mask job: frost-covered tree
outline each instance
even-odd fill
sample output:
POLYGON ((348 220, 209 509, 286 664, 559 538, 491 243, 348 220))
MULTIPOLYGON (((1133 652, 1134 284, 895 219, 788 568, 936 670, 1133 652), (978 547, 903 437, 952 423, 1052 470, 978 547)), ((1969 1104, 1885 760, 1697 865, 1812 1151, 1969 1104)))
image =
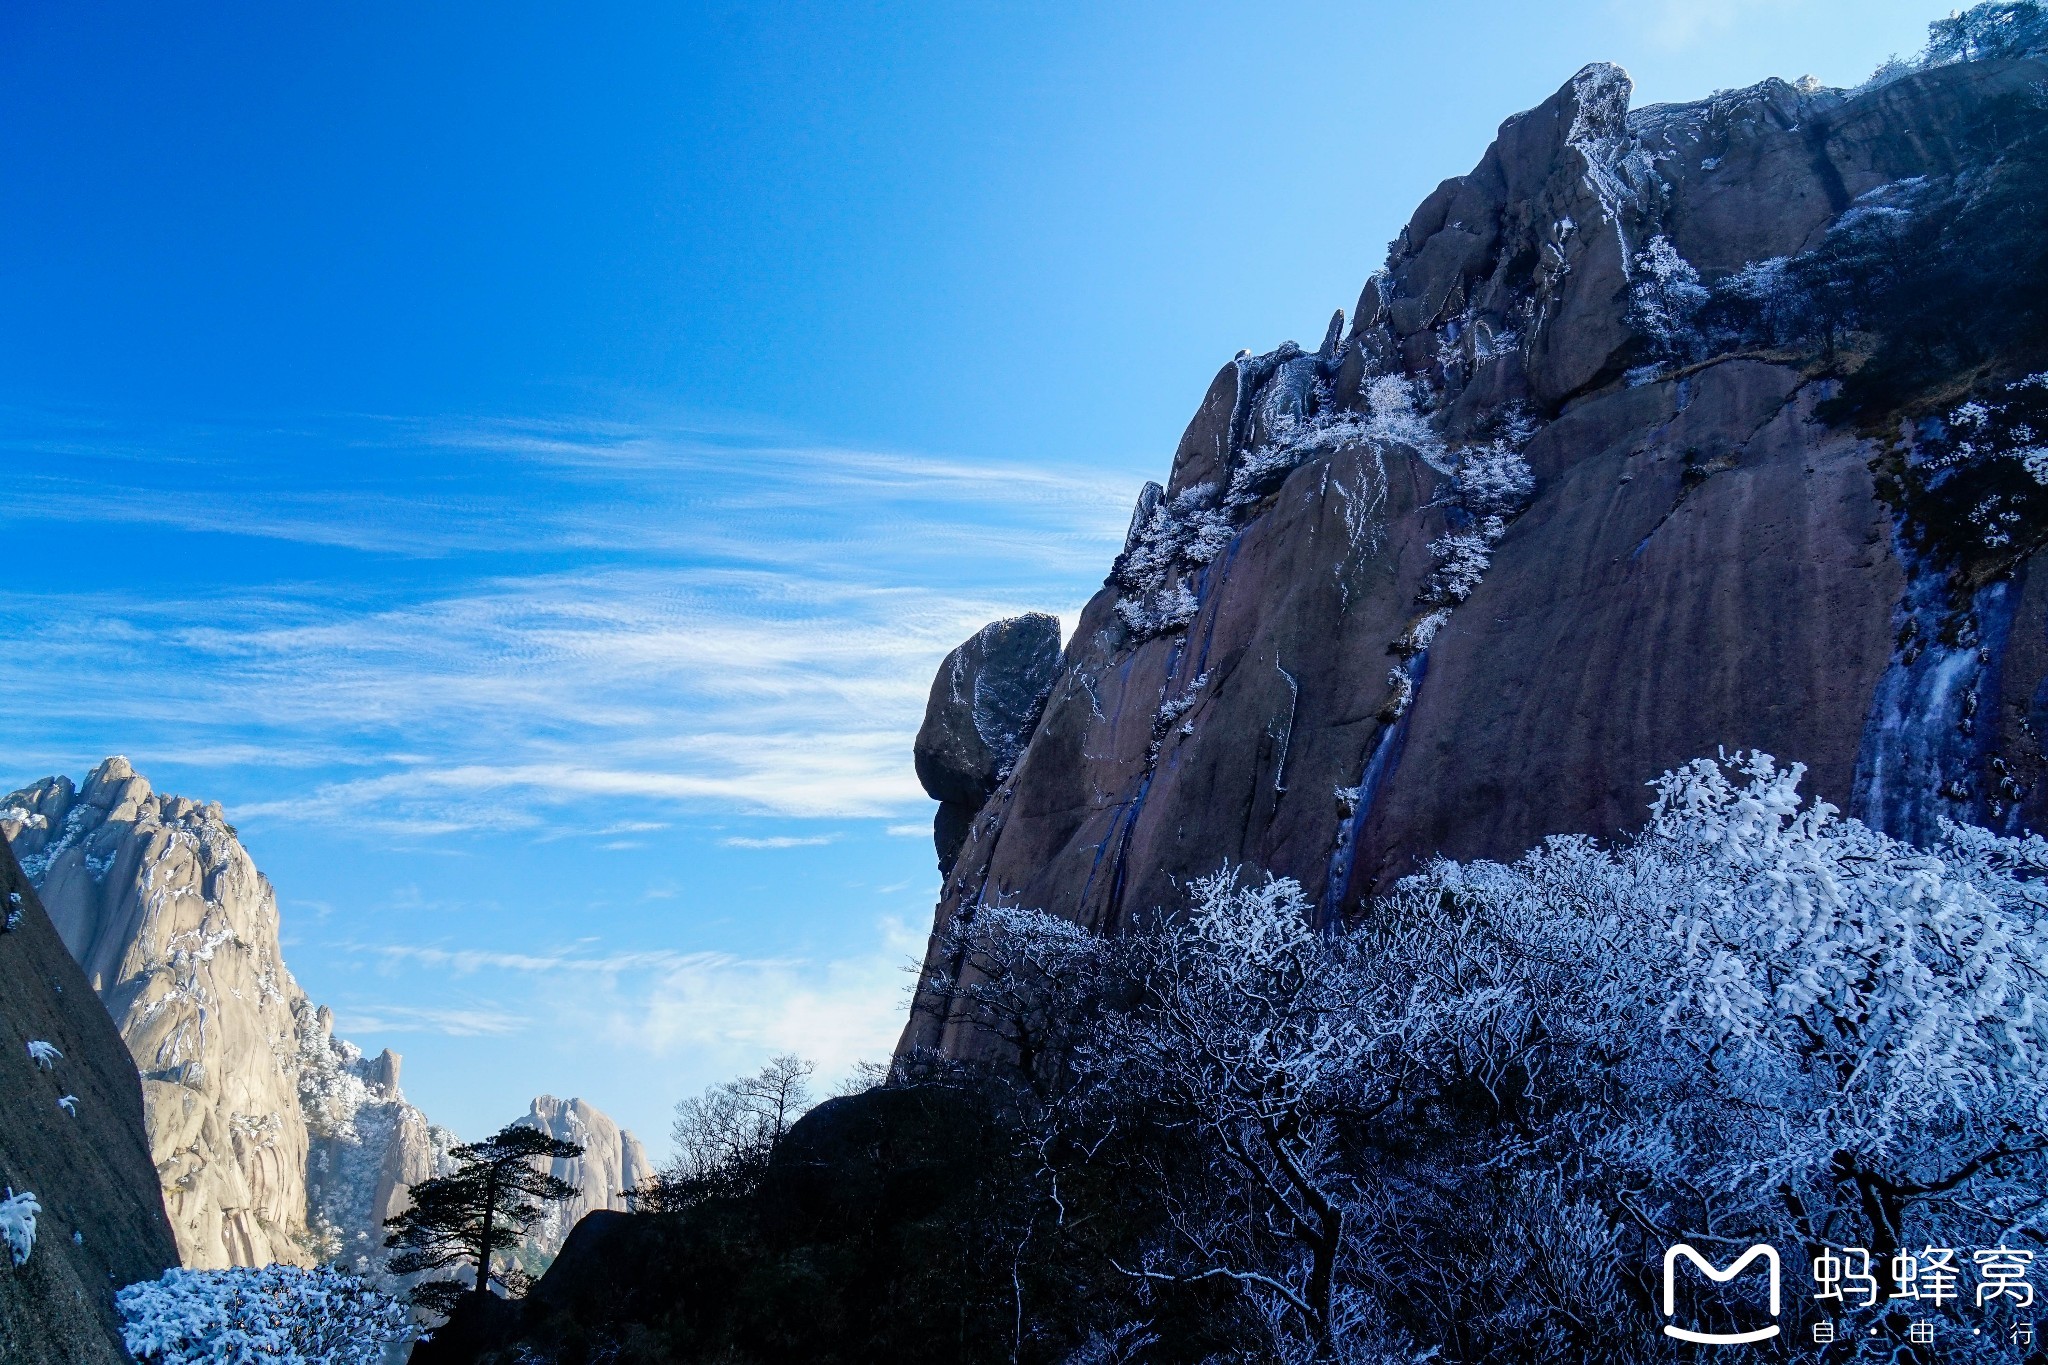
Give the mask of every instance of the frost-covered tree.
POLYGON ((1121 1121, 1161 1123, 1186 1138, 1170 1158, 1148 1152, 1136 1158, 1161 1202, 1161 1234, 1140 1256, 1115 1268, 1139 1283, 1187 1286, 1219 1281, 1236 1285, 1269 1324, 1274 1348, 1284 1360, 1342 1360, 1353 1327, 1369 1310, 1346 1284, 1347 1211, 1357 1192, 1340 1156, 1343 1126, 1368 1121, 1394 1104, 1407 1071, 1398 1010, 1386 1011, 1342 942, 1328 942, 1312 927, 1312 907, 1291 879, 1248 884, 1227 870, 1195 883, 1190 913, 1109 941, 1041 913, 985 906, 957 933, 975 967, 952 996, 1045 1081, 1053 1077, 1051 1058, 1065 1056, 1067 1088, 1052 1095, 1046 1121, 1067 1128, 1080 1149, 1096 1151, 1121 1121))
POLYGON ((26 1263, 33 1251, 38 1216, 42 1210, 37 1195, 28 1191, 17 1194, 8 1186, 4 1198, 0 1198, 0 1242, 5 1242, 13 1265, 20 1266, 26 1263))
POLYGON ((652 1212, 682 1208, 714 1193, 733 1193, 752 1188, 782 1139, 813 1102, 810 1084, 815 1065, 790 1053, 773 1057, 758 1073, 715 1084, 677 1103, 672 1133, 676 1153, 671 1163, 635 1195, 636 1206, 652 1212))
POLYGON ((1339 1275, 1348 1252, 1347 1217, 1356 1184, 1341 1159, 1341 1127, 1367 1120, 1394 1104, 1410 1069, 1398 1016, 1386 1012, 1344 941, 1328 942, 1314 930, 1312 906, 1291 879, 1246 886, 1229 870, 1194 883, 1191 913, 1142 935, 1131 959, 1137 1007, 1111 1013, 1081 1049, 1082 1066, 1115 1092, 1185 1118, 1214 1163, 1200 1205, 1168 1186, 1170 1236, 1131 1273, 1180 1283, 1223 1277, 1242 1286, 1274 1321, 1276 1342, 1289 1357, 1334 1361, 1357 1308, 1339 1275))
POLYGON ((385 1223, 394 1230, 385 1239, 385 1247, 397 1249, 387 1265, 392 1274, 404 1275, 469 1267, 473 1278, 467 1287, 455 1278, 422 1281, 411 1290, 412 1302, 437 1313, 448 1314, 466 1292, 484 1298, 494 1277, 516 1292, 518 1272, 497 1270, 493 1262, 498 1253, 517 1250, 546 1203, 567 1200, 577 1193, 576 1187, 551 1174, 541 1163, 581 1156, 584 1148, 515 1122, 482 1141, 452 1148, 456 1171, 412 1186, 409 1207, 385 1223))
POLYGON ((1041 1094, 1049 1094, 1065 1079, 1067 1065, 1102 1006, 1104 994, 1116 990, 1121 943, 1104 939, 1067 920, 1035 911, 988 903, 957 918, 946 931, 941 959, 958 965, 952 971, 929 974, 926 986, 960 1023, 985 1033, 996 1051, 1014 1061, 1018 1075, 1041 1094))
POLYGON ((1698 341, 1693 321, 1710 300, 1710 293, 1702 284, 1697 270, 1681 256, 1667 238, 1659 234, 1636 256, 1631 291, 1630 320, 1653 341, 1661 357, 1676 360, 1690 359, 1698 341))
MULTIPOLYGON (((1558 1255, 1544 1243, 1573 1224, 1570 1279, 1627 1287, 1661 1247, 1683 1239, 1703 1245, 1863 1246, 1881 1261, 1904 1247, 1989 1245, 2042 1230, 2048 1135, 2048 845, 1951 827, 1931 850, 1892 840, 1796 792, 1802 770, 1751 754, 1696 762, 1660 778, 1648 827, 1611 849, 1582 838, 1555 839, 1511 865, 1441 863, 1401 887, 1386 917, 1409 928, 1410 948, 1386 955, 1390 967, 1435 982, 1449 943, 1479 944, 1500 963, 1498 1002, 1526 1015, 1539 1048, 1522 1072, 1523 1104, 1509 1126, 1530 1172, 1553 1167, 1526 1195, 1496 1206, 1511 1266, 1558 1255), (1459 926, 1450 941, 1428 929, 1430 913, 1459 926), (1541 1217, 1543 1201, 1575 1213, 1561 1222, 1541 1217)), ((1461 1296, 1460 1321, 1527 1341, 1532 1317, 1577 1350, 1571 1313, 1480 1293, 1461 1296)), ((1392 1222, 1414 1236, 1432 1220, 1412 1194, 1392 1222)), ((1445 1216, 1426 1236, 1454 1240, 1456 1220, 1445 1216)), ((1440 1179, 1430 1182, 1467 1199, 1465 1181, 1440 1179)))
MULTIPOLYGON (((980 908, 953 1006, 1020 1050, 1033 1043, 1047 1123, 1064 1129, 1072 1168, 1110 1164, 1149 1212, 1142 1256, 1114 1264, 1158 1286, 1229 1282, 1268 1329, 1274 1357, 1307 1361, 1419 1358, 1550 1361, 1670 1359, 1655 1301, 1657 1258, 1677 1240, 1702 1246, 1867 1247, 1877 1261, 1913 1248, 2030 1244, 2048 1229, 2048 843, 1952 827, 1926 850, 1888 838, 1797 792, 1802 770, 1748 754, 1695 762, 1659 778, 1646 828, 1613 844, 1557 837, 1511 864, 1437 862, 1348 928, 1317 934, 1298 886, 1218 876, 1196 884, 1188 912, 1108 941, 1048 916, 980 908), (1041 990, 1080 1019, 1063 1030, 1031 1012, 1041 990)), ((1090 1216, 1060 1195, 1061 1227, 1074 1235, 1090 1216)))
POLYGON ((218 1270, 170 1269, 160 1279, 129 1285, 116 1295, 126 1349, 143 1365, 242 1365, 259 1360, 267 1365, 371 1365, 384 1359, 387 1347, 416 1337, 406 1306, 353 1276, 334 1270, 275 1266, 218 1270))
POLYGON ((2048 1148, 2048 887, 2048 843, 1950 826, 1937 847, 1923 851, 1845 819, 1823 801, 1801 805, 1796 789, 1801 769, 1779 770, 1767 756, 1751 755, 1729 765, 1748 781, 1738 784, 1722 766, 1703 759, 1660 780, 1650 836, 1655 848, 1692 871, 1666 930, 1676 950, 1663 1020, 1670 1044, 1752 1130, 1746 1142, 1706 1168, 1718 1180, 1784 1190, 1813 1241, 1826 1235, 1810 1214, 1833 1190, 1854 1195, 1849 1222, 1864 1244, 1887 1255, 1901 1247, 1911 1211, 1920 1231, 1951 1232, 1961 1202, 1987 1230, 2037 1226, 2048 1205, 2037 1157, 2048 1148))

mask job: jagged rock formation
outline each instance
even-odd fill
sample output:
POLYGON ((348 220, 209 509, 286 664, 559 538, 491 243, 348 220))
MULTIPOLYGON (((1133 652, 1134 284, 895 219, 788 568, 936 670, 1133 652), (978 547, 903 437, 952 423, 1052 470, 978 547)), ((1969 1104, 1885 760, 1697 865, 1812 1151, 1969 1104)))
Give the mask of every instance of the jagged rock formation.
POLYGON ((331 1034, 331 1016, 310 1004, 280 957, 276 898, 216 804, 158 794, 118 756, 99 765, 79 790, 66 777, 51 777, 0 800, 0 830, 41 895, 57 931, 111 1015, 140 1071, 149 1147, 184 1264, 199 1267, 295 1262, 366 1250, 406 1186, 439 1160, 434 1136, 397 1091, 397 1059, 388 1053, 372 1063, 331 1034))
POLYGON ((940 804, 934 823, 935 844, 942 875, 951 871, 971 819, 1012 768, 1061 669, 1059 621, 1054 616, 1032 613, 988 624, 947 656, 934 680, 925 717, 914 744, 915 769, 925 791, 940 804))
MULTIPOLYGON (((1614 834, 1642 820, 1649 778, 1696 755, 1752 746, 1809 766, 1806 789, 1909 838, 1947 816, 2014 829, 2048 824, 2048 578, 2028 571, 2048 528, 2048 237, 2040 205, 2048 177, 2048 73, 2039 26, 2007 30, 1852 92, 1774 80, 1697 103, 1629 110, 1630 80, 1614 66, 1588 66, 1537 109, 1510 119, 1472 173, 1446 181, 1419 207, 1362 293, 1348 333, 1340 312, 1319 347, 1240 356, 1221 369, 1181 441, 1166 485, 1147 485, 1109 580, 1084 611, 1022 756, 971 816, 937 910, 938 928, 992 900, 1043 907, 1104 931, 1180 905, 1184 881, 1229 860, 1299 879, 1326 917, 1345 917, 1428 857, 1511 857, 1550 833, 1614 834)), ((928 998, 916 1005, 902 1047, 973 1051, 928 998)))
POLYGON ((399 1084, 401 1057, 387 1049, 370 1059, 348 1041, 334 1037, 332 1011, 302 1003, 298 1011, 299 1035, 298 1095, 310 1138, 306 1170, 307 1222, 315 1252, 322 1261, 338 1260, 365 1274, 381 1271, 385 1220, 407 1208, 410 1187, 455 1169, 450 1152, 458 1140, 451 1131, 430 1124, 422 1112, 406 1102, 399 1084))
POLYGON ((32 1251, 20 1266, 0 1247, 0 1358, 21 1365, 115 1365, 126 1360, 112 1298, 115 1289, 159 1275, 178 1259, 151 1158, 136 1070, 116 1030, 52 926, 33 888, 10 852, 0 847, 0 922, 13 921, 0 935, 0 1183, 10 1193, 33 1192, 41 1206, 32 1251), (27 1050, 31 1041, 48 1042, 61 1054, 40 1067, 27 1050))
POLYGON ((578 1189, 578 1196, 548 1208, 542 1220, 529 1231, 527 1245, 540 1261, 551 1261, 582 1217, 595 1210, 626 1210, 626 1196, 651 1177, 655 1170, 639 1140, 630 1130, 621 1129, 609 1116, 580 1098, 562 1100, 547 1094, 534 1098, 528 1112, 519 1122, 560 1140, 576 1143, 584 1149, 582 1157, 552 1160, 550 1173, 578 1189))

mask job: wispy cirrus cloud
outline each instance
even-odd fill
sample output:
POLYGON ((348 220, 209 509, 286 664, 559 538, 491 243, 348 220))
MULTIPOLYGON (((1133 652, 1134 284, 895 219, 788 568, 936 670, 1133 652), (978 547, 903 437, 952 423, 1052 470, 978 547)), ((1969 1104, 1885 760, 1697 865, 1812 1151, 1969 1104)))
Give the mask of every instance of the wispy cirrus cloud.
POLYGON ((121 429, 0 412, 0 451, 19 457, 0 521, 51 520, 161 526, 188 532, 275 540, 430 560, 477 554, 596 551, 710 557, 736 565, 792 567, 858 553, 879 528, 916 523, 922 534, 894 545, 897 554, 924 557, 977 547, 1046 561, 1120 531, 1138 480, 1090 465, 973 461, 791 441, 767 431, 661 422, 335 417, 320 425, 121 429), (783 534, 762 535, 764 519, 778 523, 783 534))
POLYGON ((165 463, 142 458, 134 441, 96 428, 43 440, 16 432, 0 448, 40 450, 0 515, 161 524, 189 533, 232 534, 411 559, 417 570, 166 589, 107 581, 1 591, 0 741, 21 763, 77 766, 116 748, 145 763, 183 762, 263 774, 229 791, 237 818, 318 820, 427 838, 468 830, 622 831, 622 814, 660 824, 662 810, 726 811, 808 818, 905 814, 923 805, 906 757, 932 671, 943 653, 989 618, 1034 608, 1073 613, 1117 541, 1134 481, 1083 468, 1032 468, 768 441, 758 435, 604 422, 355 422, 333 430, 173 433, 165 463), (284 486, 272 442, 350 454, 332 478, 284 486), (240 449, 260 437, 264 459, 240 449))
POLYGON ((342 1025, 365 1030, 439 1032, 457 1036, 501 1035, 529 1031, 599 1041, 637 1056, 690 1059, 706 1079, 746 1069, 775 1052, 792 1052, 816 1062, 822 1075, 837 1079, 859 1061, 887 1057, 899 1032, 922 941, 899 919, 883 919, 867 951, 823 960, 799 955, 763 957, 716 951, 636 950, 591 951, 589 944, 526 952, 416 944, 340 945, 344 952, 371 958, 393 969, 426 968, 472 984, 505 978, 502 995, 521 1001, 519 1008, 477 1004, 449 1008, 377 1004, 347 1005, 337 1011, 342 1025))
POLYGON ((223 801, 266 869, 285 887, 290 961, 358 1042, 414 1040, 416 1099, 482 1085, 572 1087, 655 1132, 672 1098, 792 1050, 833 1076, 891 1050, 920 944, 900 919, 848 921, 847 906, 922 919, 930 856, 869 835, 887 825, 929 839, 909 749, 942 655, 991 618, 1037 609, 1073 618, 1116 551, 1140 478, 1094 462, 1033 467, 857 450, 655 422, 339 421, 138 432, 0 416, 0 452, 12 461, 0 521, 17 553, 0 595, 0 788, 124 752, 165 789, 223 801), (797 879, 773 855, 834 839, 836 855, 797 879), (446 939, 391 944, 426 923, 446 939), (342 925, 385 946, 330 941, 342 925))
POLYGON ((529 1028, 529 1020, 515 1013, 495 1008, 428 1007, 404 1004, 347 1004, 337 1015, 337 1026, 345 1033, 430 1033, 453 1037, 498 1037, 518 1034, 529 1028))

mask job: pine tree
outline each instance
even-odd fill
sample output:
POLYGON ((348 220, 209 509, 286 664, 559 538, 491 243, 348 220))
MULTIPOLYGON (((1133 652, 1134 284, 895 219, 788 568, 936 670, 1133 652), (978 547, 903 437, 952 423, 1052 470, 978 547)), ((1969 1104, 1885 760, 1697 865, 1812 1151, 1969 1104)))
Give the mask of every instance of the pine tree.
MULTIPOLYGON (((537 1161, 579 1157, 584 1148, 515 1122, 484 1141, 456 1146, 451 1153, 459 1168, 452 1174, 427 1180, 411 1188, 409 1207, 385 1223, 395 1229, 385 1240, 385 1247, 398 1249, 388 1265, 394 1273, 409 1274, 473 1264, 476 1278, 468 1290, 456 1279, 424 1281, 411 1292, 414 1303, 446 1316, 468 1291, 480 1299, 488 1295, 493 1255, 517 1246, 548 1204, 575 1196, 577 1188, 549 1173, 537 1161)), ((514 1288, 503 1274, 494 1276, 514 1288)))

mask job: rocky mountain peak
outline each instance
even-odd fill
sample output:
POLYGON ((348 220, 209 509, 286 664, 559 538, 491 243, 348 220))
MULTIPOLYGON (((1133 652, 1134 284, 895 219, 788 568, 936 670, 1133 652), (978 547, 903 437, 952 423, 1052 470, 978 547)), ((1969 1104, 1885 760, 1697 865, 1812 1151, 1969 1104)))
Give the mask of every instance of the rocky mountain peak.
POLYGON ((332 1012, 309 1002, 282 959, 276 899, 219 805, 159 792, 118 755, 95 766, 82 786, 51 776, 0 799, 0 829, 38 892, 62 941, 103 1000, 140 1072, 151 1151, 185 1265, 207 1267, 378 1255, 382 1218, 397 1210, 409 1185, 441 1169, 452 1138, 431 1128, 398 1091, 399 1058, 388 1052, 371 1061, 334 1033, 332 1012))
POLYGON ((553 1258, 581 1217, 595 1210, 626 1210, 628 1196, 654 1174, 654 1168, 638 1138, 596 1107, 579 1098, 563 1099, 543 1094, 532 1101, 528 1112, 519 1122, 557 1139, 579 1144, 584 1150, 581 1157, 551 1160, 551 1173, 578 1189, 578 1195, 562 1204, 550 1207, 529 1234, 528 1246, 541 1260, 553 1258))

